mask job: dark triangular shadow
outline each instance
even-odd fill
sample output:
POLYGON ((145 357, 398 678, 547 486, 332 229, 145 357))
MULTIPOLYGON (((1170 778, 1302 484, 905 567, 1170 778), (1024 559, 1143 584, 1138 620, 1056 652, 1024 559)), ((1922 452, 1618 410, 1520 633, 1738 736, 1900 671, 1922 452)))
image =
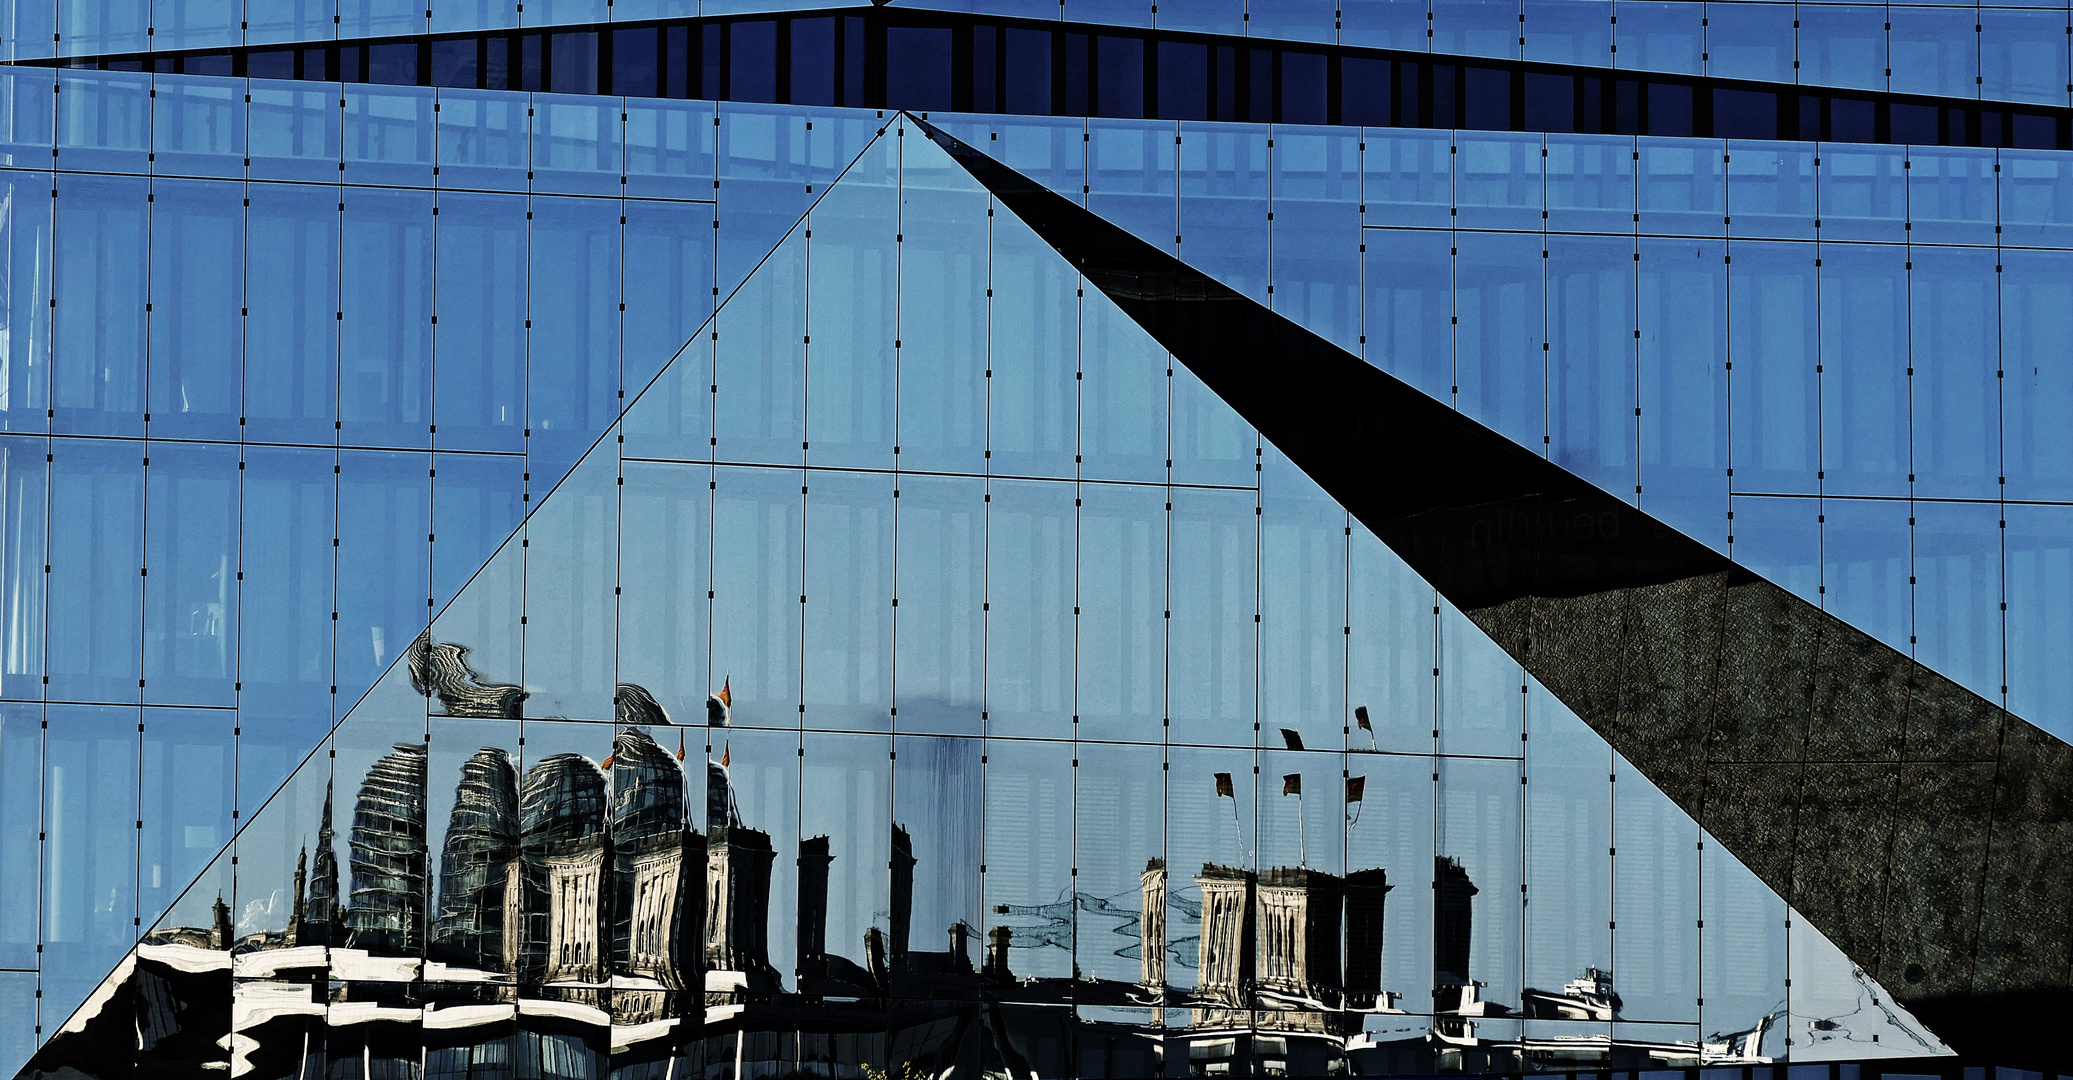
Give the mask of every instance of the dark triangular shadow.
POLYGON ((1763 879, 1959 1051, 2010 1064, 2060 1058, 2049 1017, 2073 1004, 2073 748, 1727 558, 922 121, 922 128, 1018 216, 1763 879))

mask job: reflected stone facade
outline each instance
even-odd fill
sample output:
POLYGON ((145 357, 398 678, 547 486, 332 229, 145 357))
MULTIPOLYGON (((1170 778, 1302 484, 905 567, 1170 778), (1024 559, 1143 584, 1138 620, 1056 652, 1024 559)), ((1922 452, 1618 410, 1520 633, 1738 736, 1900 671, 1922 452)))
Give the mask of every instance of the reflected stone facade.
POLYGON ((356 802, 349 843, 353 888, 345 919, 347 947, 407 954, 421 951, 425 943, 425 901, 427 884, 426 809, 427 758, 425 746, 397 743, 394 752, 381 759, 363 782, 356 802))

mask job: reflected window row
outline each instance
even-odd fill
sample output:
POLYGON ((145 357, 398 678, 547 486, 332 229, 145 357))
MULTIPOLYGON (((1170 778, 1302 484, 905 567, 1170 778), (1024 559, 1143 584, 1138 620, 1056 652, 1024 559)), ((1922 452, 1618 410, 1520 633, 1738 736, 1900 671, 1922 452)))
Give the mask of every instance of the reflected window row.
MULTIPOLYGON (((107 70, 587 95, 608 94, 928 111, 1736 137, 2064 149, 2073 146, 2073 115, 2064 110, 2073 80, 2064 42, 2043 37, 2034 17, 1992 19, 1970 9, 1923 8, 1887 17, 1885 6, 1825 9, 1808 22, 1835 22, 1831 33, 1760 26, 1783 5, 1724 3, 1723 62, 1715 71, 1709 45, 1710 20, 1650 43, 1647 17, 1621 28, 1610 13, 1587 5, 1546 17, 1517 7, 1486 4, 1489 23, 1441 44, 1438 11, 1428 12, 1416 52, 1293 44, 1254 36, 1226 37, 903 10, 457 34, 195 52, 102 53, 53 63, 107 70), (1995 68, 1995 94, 1986 94, 1984 56, 1995 68), (1583 45, 1595 15, 1602 45, 1583 45), (1692 64, 1677 63, 1678 43, 1697 55, 1692 64), (1491 49, 1488 30, 1517 45, 1491 49), (1640 36, 1621 54, 1614 36, 1640 36), (1554 34, 1538 42, 1543 17, 1554 34)), ((1656 9, 1704 15, 1701 5, 1657 4, 1656 9)))

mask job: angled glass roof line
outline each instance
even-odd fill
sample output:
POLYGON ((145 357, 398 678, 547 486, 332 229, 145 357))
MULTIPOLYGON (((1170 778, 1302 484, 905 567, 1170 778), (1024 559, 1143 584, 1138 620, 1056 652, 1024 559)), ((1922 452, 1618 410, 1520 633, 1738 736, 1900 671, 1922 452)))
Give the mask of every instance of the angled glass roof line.
POLYGON ((2073 150, 2073 108, 1503 58, 893 7, 835 7, 811 11, 579 24, 20 60, 24 64, 276 79, 723 100, 910 110, 1506 131, 1529 131, 2073 150))
MULTIPOLYGON (((430 652, 403 648, 369 689, 339 716, 274 790, 246 815, 216 855, 209 860, 195 880, 182 888, 151 927, 140 928, 139 941, 179 913, 189 913, 196 903, 207 903, 196 889, 204 890, 223 870, 225 857, 233 856, 242 837, 264 817, 266 809, 286 793, 306 766, 324 751, 360 707, 395 684, 398 678, 426 679, 424 694, 446 690, 438 696, 461 695, 471 701, 495 701, 495 715, 516 715, 525 694, 520 687, 481 682, 482 677, 467 660, 468 649, 442 650, 435 647, 430 652), (409 669, 423 657, 430 665, 424 672, 412 673, 409 669)), ((703 342, 719 313, 787 240, 797 233, 809 214, 878 141, 885 131, 883 126, 830 183, 823 184, 808 207, 756 264, 748 269, 702 325, 677 352, 679 356, 703 342)), ((571 482, 587 452, 539 498, 517 526, 428 621, 427 633, 468 596, 470 590, 541 514, 555 492, 571 482)), ((675 362, 674 358, 656 368, 640 391, 630 395, 617 420, 596 437, 590 450, 612 438, 628 412, 654 386, 662 381, 675 362)), ((491 715, 481 706, 462 707, 455 715, 491 715)), ((46 1040, 64 1028, 65 1024, 47 1025, 46 1040)), ((135 951, 125 954, 116 971, 131 963, 135 951)))
POLYGON ((923 128, 1025 221, 1538 679, 1934 1031, 1965 1034, 1957 1050, 2019 1064, 2056 1061, 2056 1037, 2035 1019, 2072 1001, 2073 747, 1376 368, 922 121, 923 128))

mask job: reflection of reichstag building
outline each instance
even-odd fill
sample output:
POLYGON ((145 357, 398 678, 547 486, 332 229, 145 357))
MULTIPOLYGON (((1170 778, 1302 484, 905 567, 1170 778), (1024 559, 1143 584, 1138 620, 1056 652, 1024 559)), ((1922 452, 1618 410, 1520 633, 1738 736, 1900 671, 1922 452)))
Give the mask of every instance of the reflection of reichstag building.
MULTIPOLYGON (((638 725, 621 723, 602 764, 576 753, 553 753, 520 772, 508 750, 486 746, 462 761, 435 874, 431 874, 427 746, 398 743, 361 777, 346 843, 351 886, 341 907, 330 791, 316 833, 316 860, 298 859, 288 930, 238 936, 220 899, 211 925, 156 931, 114 983, 102 1009, 50 1044, 38 1061, 106 1075, 128 1042, 108 1033, 135 1023, 143 1034, 138 1066, 208 1069, 231 1032, 236 1076, 410 1076, 421 1060, 428 1076, 659 1076, 753 1063, 765 1073, 847 1075, 833 1063, 898 1059, 940 1076, 964 1068, 990 1075, 1061 1075, 1080 1054, 1099 1053, 1106 1075, 1224 1075, 1662 1065, 1757 1061, 1764 1026, 1701 1043, 1617 1040, 1604 1033, 1620 1007, 1608 973, 1594 968, 1558 991, 1528 989, 1519 1008, 1481 999, 1472 950, 1475 886, 1457 860, 1435 859, 1431 1011, 1423 1020, 1399 1008, 1407 992, 1382 985, 1385 947, 1420 948, 1422 943, 1384 943, 1388 872, 1376 867, 1341 876, 1301 867, 1252 868, 1209 863, 1180 883, 1161 859, 1148 860, 1135 895, 1139 981, 1021 976, 1014 970, 1015 928, 991 926, 976 961, 974 927, 950 925, 944 951, 915 948, 912 909, 919 864, 906 828, 892 825, 888 923, 851 942, 829 942, 830 867, 845 854, 817 835, 784 852, 741 815, 725 761, 697 768, 638 725), (1168 929, 1176 886, 1199 893, 1199 927, 1191 950, 1168 929), (796 910, 772 910, 772 871, 777 859, 797 861, 796 910), (1598 1020, 1592 1034, 1520 1036, 1518 1020, 1598 1020), (797 940, 797 970, 776 971, 769 952, 774 919, 797 940)), ((642 689, 620 687, 620 719, 670 724, 642 689)), ((481 686, 455 652, 447 685, 481 686)), ((476 708, 503 708, 491 695, 474 694, 476 708)))

